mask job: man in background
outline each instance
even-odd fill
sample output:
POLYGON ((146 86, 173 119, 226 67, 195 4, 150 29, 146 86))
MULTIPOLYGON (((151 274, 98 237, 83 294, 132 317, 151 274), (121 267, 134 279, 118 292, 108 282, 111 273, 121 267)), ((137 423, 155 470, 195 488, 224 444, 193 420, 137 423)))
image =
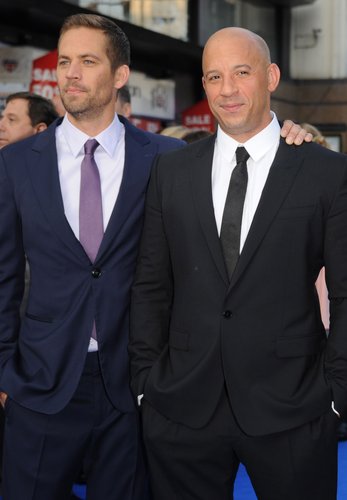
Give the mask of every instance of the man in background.
POLYGON ((132 112, 131 105, 131 97, 130 92, 128 86, 126 86, 126 85, 119 89, 119 90, 117 94, 116 107, 115 105, 116 113, 128 118, 130 117, 132 112))
POLYGON ((6 99, 6 105, 1 115, 0 122, 0 148, 12 143, 43 131, 58 117, 58 115, 51 101, 39 95, 28 92, 18 92, 9 95, 6 99))

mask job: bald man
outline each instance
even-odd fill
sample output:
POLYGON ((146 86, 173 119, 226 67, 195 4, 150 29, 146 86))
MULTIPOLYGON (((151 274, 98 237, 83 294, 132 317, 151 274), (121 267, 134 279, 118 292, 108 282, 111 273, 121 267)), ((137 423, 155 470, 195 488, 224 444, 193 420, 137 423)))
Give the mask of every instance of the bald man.
POLYGON ((218 123, 216 135, 157 158, 148 190, 144 227, 133 291, 130 344, 133 390, 141 404, 143 428, 154 500, 230 500, 239 464, 245 465, 258 498, 262 500, 335 500, 336 494, 337 456, 336 427, 340 418, 347 415, 347 157, 312 143, 297 147, 286 144, 280 136, 280 125, 270 107, 270 98, 280 82, 280 69, 271 60, 267 43, 256 34, 240 28, 224 28, 210 37, 203 52, 203 84, 210 107, 218 123), (326 269, 331 306, 331 331, 327 339, 314 283, 323 265, 326 269))

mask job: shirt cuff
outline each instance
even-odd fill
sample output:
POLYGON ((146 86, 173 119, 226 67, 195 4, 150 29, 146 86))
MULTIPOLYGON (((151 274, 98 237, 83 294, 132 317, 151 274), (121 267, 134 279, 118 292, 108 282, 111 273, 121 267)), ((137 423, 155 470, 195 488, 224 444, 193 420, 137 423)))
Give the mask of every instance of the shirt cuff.
POLYGON ((142 395, 138 395, 137 398, 137 402, 138 406, 141 406, 141 401, 144 395, 145 394, 140 394, 142 395))
POLYGON ((334 402, 332 402, 332 406, 331 404, 332 409, 336 415, 340 418, 341 418, 339 412, 335 409, 334 404, 334 402))

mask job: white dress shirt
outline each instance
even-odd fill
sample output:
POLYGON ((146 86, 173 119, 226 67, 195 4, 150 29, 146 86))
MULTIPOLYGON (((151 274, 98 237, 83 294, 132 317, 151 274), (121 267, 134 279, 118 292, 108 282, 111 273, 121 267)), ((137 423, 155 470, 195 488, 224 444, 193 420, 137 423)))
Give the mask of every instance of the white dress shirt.
POLYGON ((250 156, 247 162, 248 180, 241 225, 240 250, 241 251, 245 241, 261 196, 262 192, 279 145, 280 135, 280 127, 276 115, 272 113, 272 120, 269 125, 255 136, 250 139, 243 144, 237 142, 218 127, 212 167, 212 193, 215 217, 219 235, 220 233, 223 213, 230 180, 231 174, 236 164, 236 150, 239 145, 245 147, 250 156))
MULTIPOLYGON (((72 124, 66 114, 61 124, 56 130, 56 141, 59 177, 65 215, 77 239, 79 239, 79 204, 80 182, 80 169, 84 154, 84 144, 88 139, 95 138, 99 143, 94 155, 95 160, 99 170, 101 186, 104 232, 105 231, 117 199, 123 175, 125 154, 125 129, 115 113, 114 120, 108 127, 95 137, 90 137, 72 124)), ((97 351, 97 341, 91 338, 89 351, 97 351)))

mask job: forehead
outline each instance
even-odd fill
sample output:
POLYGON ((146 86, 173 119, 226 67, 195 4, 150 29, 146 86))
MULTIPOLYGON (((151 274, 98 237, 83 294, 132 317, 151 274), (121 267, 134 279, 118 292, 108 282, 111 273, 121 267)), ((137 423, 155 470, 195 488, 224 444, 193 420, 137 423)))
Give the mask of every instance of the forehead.
POLYGON ((10 101, 7 103, 5 108, 3 114, 9 114, 24 115, 28 115, 28 102, 26 99, 22 99, 18 98, 20 99, 14 99, 10 101))
POLYGON ((203 55, 203 68, 204 72, 214 69, 229 68, 236 66, 247 65, 253 67, 257 65, 264 60, 264 56, 257 43, 253 40, 243 36, 234 36, 229 34, 229 35, 220 36, 213 38, 206 44, 203 55))
POLYGON ((99 56, 106 54, 106 36, 102 30, 86 27, 74 27, 62 34, 59 40, 58 47, 58 52, 59 56, 70 55, 81 55, 89 53, 94 53, 99 56))

